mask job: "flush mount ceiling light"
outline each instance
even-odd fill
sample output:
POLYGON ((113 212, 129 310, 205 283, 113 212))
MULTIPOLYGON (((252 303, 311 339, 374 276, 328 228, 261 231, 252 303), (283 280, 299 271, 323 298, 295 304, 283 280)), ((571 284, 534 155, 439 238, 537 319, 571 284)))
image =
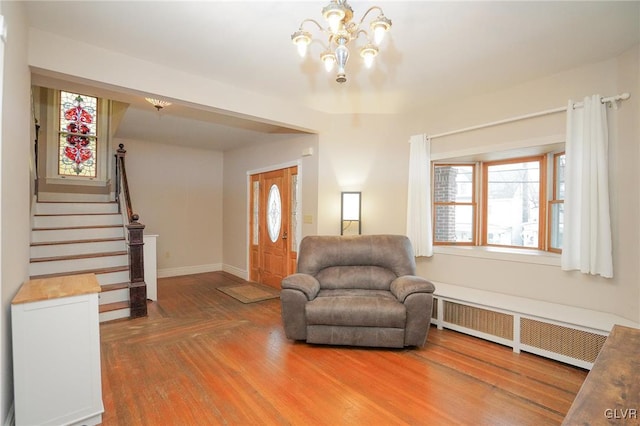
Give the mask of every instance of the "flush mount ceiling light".
POLYGON ((145 100, 150 103, 159 111, 165 107, 171 105, 171 102, 166 101, 158 99, 146 97, 145 100))
POLYGON ((312 40, 312 34, 302 28, 307 22, 315 24, 320 31, 326 34, 328 43, 319 57, 329 73, 337 65, 336 81, 340 83, 347 82, 345 68, 349 55, 348 43, 356 41, 361 35, 366 39, 366 43, 360 49, 360 55, 363 59, 366 66, 370 68, 379 51, 379 46, 392 24, 391 20, 385 17, 381 7, 373 6, 366 11, 359 22, 351 22, 354 12, 346 0, 331 0, 329 4, 322 9, 322 14, 329 26, 325 28, 312 18, 303 20, 298 30, 291 35, 292 42, 297 46, 300 56, 304 57, 312 40), (379 11, 379 15, 375 19, 371 20, 368 27, 369 31, 360 28, 368 14, 375 10, 379 11))

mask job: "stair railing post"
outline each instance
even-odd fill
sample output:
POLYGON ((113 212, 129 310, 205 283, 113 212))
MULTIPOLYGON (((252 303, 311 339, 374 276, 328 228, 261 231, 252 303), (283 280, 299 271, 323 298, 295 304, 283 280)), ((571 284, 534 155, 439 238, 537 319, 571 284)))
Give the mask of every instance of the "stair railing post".
POLYGON ((139 216, 136 214, 132 214, 132 222, 127 225, 129 236, 129 253, 130 275, 130 285, 129 289, 130 295, 130 317, 135 318, 147 316, 147 303, 146 284, 144 280, 144 256, 143 252, 144 240, 143 233, 145 226, 138 222, 139 216))
POLYGON ((124 144, 121 143, 116 151, 115 158, 116 158, 115 177, 115 200, 118 204, 119 212, 121 212, 120 194, 122 190, 121 185, 122 187, 121 180, 121 158, 123 161, 126 151, 124 148, 124 144))
POLYGON ((144 232, 145 225, 139 222, 139 214, 133 214, 125 164, 125 157, 126 151, 123 144, 119 144, 119 148, 116 151, 116 171, 117 175, 116 184, 116 198, 121 212, 125 210, 127 222, 126 226, 128 235, 129 269, 130 280, 129 289, 130 318, 135 318, 147 316, 147 295, 146 284, 144 278, 144 232))

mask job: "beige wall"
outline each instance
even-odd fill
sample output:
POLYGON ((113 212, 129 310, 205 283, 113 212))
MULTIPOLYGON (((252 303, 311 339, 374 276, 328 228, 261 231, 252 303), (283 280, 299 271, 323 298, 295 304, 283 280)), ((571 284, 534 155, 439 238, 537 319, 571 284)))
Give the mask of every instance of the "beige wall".
POLYGON ((308 108, 293 104, 281 99, 242 90, 238 87, 229 85, 164 66, 84 43, 76 39, 72 39, 30 28, 28 58, 29 66, 55 73, 60 73, 98 84, 106 84, 113 89, 123 88, 139 93, 160 94, 164 97, 220 110, 232 115, 250 118, 273 124, 281 124, 301 130, 316 130, 324 115, 308 108), (73 61, 67 60, 68 51, 83 51, 83 60, 81 68, 73 61))
MULTIPOLYGON (((637 164, 640 134, 637 127, 639 93, 636 92, 629 101, 624 102, 619 110, 609 110, 610 137, 610 176, 614 263, 614 279, 605 279, 575 272, 563 272, 556 266, 537 265, 507 261, 480 259, 461 256, 436 254, 432 259, 420 259, 419 266, 420 272, 434 280, 612 313, 640 323, 640 288, 638 259, 640 254, 640 239, 637 219, 640 213, 636 182, 640 181, 637 164)), ((582 100, 584 96, 595 94, 607 96, 625 92, 635 92, 638 86, 638 49, 634 48, 620 57, 576 69, 488 95, 454 103, 447 107, 429 109, 422 114, 425 130, 437 132, 565 105, 568 99, 582 100), (455 120, 458 113, 461 119, 455 120)), ((439 153, 498 142, 562 134, 565 130, 565 113, 543 118, 433 141, 433 151, 439 153)))
POLYGON ((0 253, 0 285, 2 298, 0 323, 1 327, 0 354, 0 421, 4 422, 13 400, 13 377, 12 373, 10 303, 22 283, 28 279, 30 228, 30 162, 31 134, 29 94, 30 86, 30 76, 27 64, 27 45, 26 22, 22 3, 16 2, 4 2, 0 3, 0 12, 5 18, 8 32, 5 47, 2 106, 2 133, 0 141, 1 194, 0 207, 1 226, 0 231, 1 240, 0 253))
POLYGON ((223 158, 221 152, 138 141, 115 139, 115 144, 124 143, 126 151, 126 165, 134 212, 140 214, 140 221, 146 225, 145 234, 159 234, 157 241, 157 256, 159 275, 193 273, 208 270, 220 269, 222 262, 222 222, 223 158))
POLYGON ((391 233, 406 233, 407 172, 409 149, 408 140, 410 136, 406 129, 408 124, 405 116, 389 115, 340 115, 332 118, 330 127, 323 129, 320 137, 319 194, 318 192, 319 218, 319 234, 340 234, 340 192, 345 191, 362 191, 362 234, 391 233))
POLYGON ((247 277, 248 265, 248 173, 278 169, 299 163, 299 179, 301 179, 301 216, 311 216, 312 224, 301 224, 302 235, 308 235, 317 233, 318 207, 317 203, 318 183, 318 137, 314 135, 273 135, 251 147, 225 152, 224 157, 224 197, 223 201, 224 255, 225 268, 230 272, 247 277), (303 157, 301 153, 309 148, 313 150, 313 155, 303 157))
MULTIPOLYGON (((426 133, 434 134, 539 111, 565 106, 570 98, 578 100, 590 94, 613 95, 626 91, 632 93, 631 100, 624 102, 619 110, 609 110, 610 134, 611 211, 614 240, 615 278, 610 280, 577 273, 561 272, 560 267, 510 261, 438 253, 431 258, 421 258, 418 262, 420 274, 435 281, 575 306, 616 314, 640 323, 640 230, 637 219, 640 215, 640 201, 637 184, 640 180, 638 164, 640 140, 639 121, 639 48, 637 47, 616 58, 593 64, 496 92, 464 100, 454 99, 448 104, 430 107, 402 116, 339 116, 331 119, 331 126, 320 133, 319 200, 319 234, 339 234, 340 190, 358 190, 363 192, 362 233, 404 233, 406 228, 406 204, 408 152, 408 139, 411 134, 426 133)), ((562 140, 565 130, 565 113, 548 116, 432 141, 432 153, 442 156, 482 151, 487 148, 505 147, 537 141, 562 140)))

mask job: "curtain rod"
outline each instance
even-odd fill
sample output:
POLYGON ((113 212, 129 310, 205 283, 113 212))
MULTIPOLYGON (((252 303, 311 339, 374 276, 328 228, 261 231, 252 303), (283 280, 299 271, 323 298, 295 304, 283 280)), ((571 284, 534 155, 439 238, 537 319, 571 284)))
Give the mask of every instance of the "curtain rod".
MULTIPOLYGON (((488 123, 468 127, 460 129, 428 136, 429 139, 432 139, 471 131, 499 125, 536 117, 544 116, 566 111, 568 107, 566 106, 513 117, 488 123)), ((605 104, 629 99, 631 95, 628 93, 623 93, 615 96, 605 97, 601 97, 601 103, 605 104)), ((583 107, 583 102, 577 102, 573 104, 573 109, 583 107)))

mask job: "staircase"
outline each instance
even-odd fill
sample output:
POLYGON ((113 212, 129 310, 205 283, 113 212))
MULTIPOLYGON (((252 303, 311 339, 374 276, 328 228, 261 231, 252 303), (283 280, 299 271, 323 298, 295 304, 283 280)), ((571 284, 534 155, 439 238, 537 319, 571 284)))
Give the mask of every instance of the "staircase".
POLYGON ((101 322, 130 317, 129 292, 129 258, 124 234, 123 219, 116 202, 37 202, 34 207, 32 228, 30 270, 31 279, 87 273, 94 273, 101 285, 99 313, 101 322))

